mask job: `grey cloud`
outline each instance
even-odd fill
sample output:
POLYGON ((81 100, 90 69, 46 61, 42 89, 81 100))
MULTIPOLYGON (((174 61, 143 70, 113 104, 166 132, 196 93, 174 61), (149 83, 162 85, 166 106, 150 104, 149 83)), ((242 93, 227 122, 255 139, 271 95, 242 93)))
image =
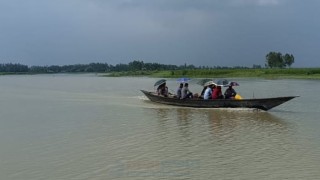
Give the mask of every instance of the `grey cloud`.
POLYGON ((316 19, 319 15, 319 8, 320 2, 313 0, 307 2, 296 0, 198 0, 108 0, 58 0, 54 1, 34 0, 2 0, 0 4, 0 20, 1 24, 0 35, 0 62, 15 61, 27 64, 65 64, 86 63, 95 61, 113 63, 125 63, 135 60, 143 60, 147 62, 157 62, 174 64, 217 65, 228 66, 241 65, 264 64, 264 56, 270 51, 290 52, 296 56, 296 66, 320 66, 315 48, 319 46, 319 26, 316 19), (299 59, 307 59, 308 61, 302 63, 299 59))

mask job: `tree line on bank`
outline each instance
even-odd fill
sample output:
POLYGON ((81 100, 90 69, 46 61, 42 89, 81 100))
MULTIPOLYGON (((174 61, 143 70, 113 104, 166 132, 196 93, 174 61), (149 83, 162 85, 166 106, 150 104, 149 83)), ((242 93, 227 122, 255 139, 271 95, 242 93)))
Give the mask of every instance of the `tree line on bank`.
POLYGON ((123 64, 121 63, 116 65, 112 65, 107 63, 96 63, 84 64, 66 65, 58 66, 60 65, 42 66, 29 66, 17 63, 12 63, 0 64, 0 72, 15 73, 71 73, 92 72, 102 73, 105 72, 111 72, 134 71, 139 71, 143 70, 147 71, 164 70, 195 69, 196 67, 192 65, 185 66, 169 65, 162 64, 156 63, 145 63, 142 61, 134 61, 127 64, 123 64))
MULTIPOLYGON (((141 71, 151 71, 174 70, 179 70, 202 69, 248 69, 248 67, 234 66, 236 67, 226 67, 216 66, 212 67, 206 66, 201 66, 197 67, 193 65, 179 65, 181 66, 173 65, 168 65, 156 63, 145 63, 142 61, 136 61, 136 60, 127 64, 123 64, 111 65, 107 63, 94 63, 86 64, 66 65, 60 66, 56 65, 46 66, 33 66, 29 67, 29 66, 17 63, 15 64, 12 63, 0 64, 0 72, 11 73, 92 73, 90 72, 99 73, 118 72, 141 71)), ((253 65, 254 68, 261 68, 261 66, 257 65, 253 65)))
MULTIPOLYGON (((127 64, 121 64, 113 65, 106 63, 94 63, 86 64, 64 65, 60 66, 56 65, 46 66, 29 66, 17 63, 15 64, 12 63, 0 64, 0 72, 11 73, 75 73, 89 72, 101 73, 112 72, 135 71, 150 71, 173 70, 179 70, 202 69, 256 69, 260 69, 263 67, 254 64, 252 67, 234 66, 235 67, 215 66, 211 67, 207 66, 197 66, 184 64, 179 66, 175 65, 169 65, 157 63, 147 63, 140 61, 135 60, 127 64)), ((290 67, 294 63, 294 59, 293 55, 286 54, 284 55, 278 52, 271 52, 266 55, 266 61, 265 68, 281 68, 290 67)))

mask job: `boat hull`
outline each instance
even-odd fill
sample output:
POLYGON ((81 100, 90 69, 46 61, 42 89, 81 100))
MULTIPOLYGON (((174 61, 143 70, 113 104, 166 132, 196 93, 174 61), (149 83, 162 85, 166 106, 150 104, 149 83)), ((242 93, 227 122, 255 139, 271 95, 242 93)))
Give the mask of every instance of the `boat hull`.
POLYGON ((141 90, 148 98, 149 99, 153 102, 170 105, 186 107, 203 108, 252 108, 264 110, 266 111, 271 109, 292 99, 299 96, 276 97, 272 98, 249 99, 243 99, 239 100, 231 99, 218 99, 214 100, 192 99, 179 99, 172 97, 168 97, 160 96, 152 92, 141 90))

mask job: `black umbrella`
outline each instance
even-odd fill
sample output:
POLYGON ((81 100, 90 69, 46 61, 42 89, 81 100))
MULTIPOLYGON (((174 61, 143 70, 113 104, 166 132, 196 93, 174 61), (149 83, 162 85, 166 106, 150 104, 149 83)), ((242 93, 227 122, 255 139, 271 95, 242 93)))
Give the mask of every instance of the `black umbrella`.
POLYGON ((217 81, 217 85, 220 86, 228 86, 229 82, 229 81, 225 79, 221 79, 217 81))
POLYGON ((166 81, 165 79, 160 79, 162 80, 158 80, 154 85, 154 86, 158 86, 163 84, 167 82, 166 81))

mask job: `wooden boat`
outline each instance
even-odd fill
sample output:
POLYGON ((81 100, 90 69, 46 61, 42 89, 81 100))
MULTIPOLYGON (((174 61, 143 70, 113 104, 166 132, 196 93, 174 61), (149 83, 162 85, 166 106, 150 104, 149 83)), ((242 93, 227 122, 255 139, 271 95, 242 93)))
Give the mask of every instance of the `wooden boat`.
POLYGON ((252 108, 264 110, 266 111, 271 109, 292 99, 299 96, 276 97, 270 98, 247 99, 236 100, 232 99, 218 99, 214 100, 192 99, 178 99, 173 97, 175 96, 170 96, 166 97, 157 95, 156 93, 143 90, 140 90, 153 102, 170 105, 186 107, 203 108, 252 108))

